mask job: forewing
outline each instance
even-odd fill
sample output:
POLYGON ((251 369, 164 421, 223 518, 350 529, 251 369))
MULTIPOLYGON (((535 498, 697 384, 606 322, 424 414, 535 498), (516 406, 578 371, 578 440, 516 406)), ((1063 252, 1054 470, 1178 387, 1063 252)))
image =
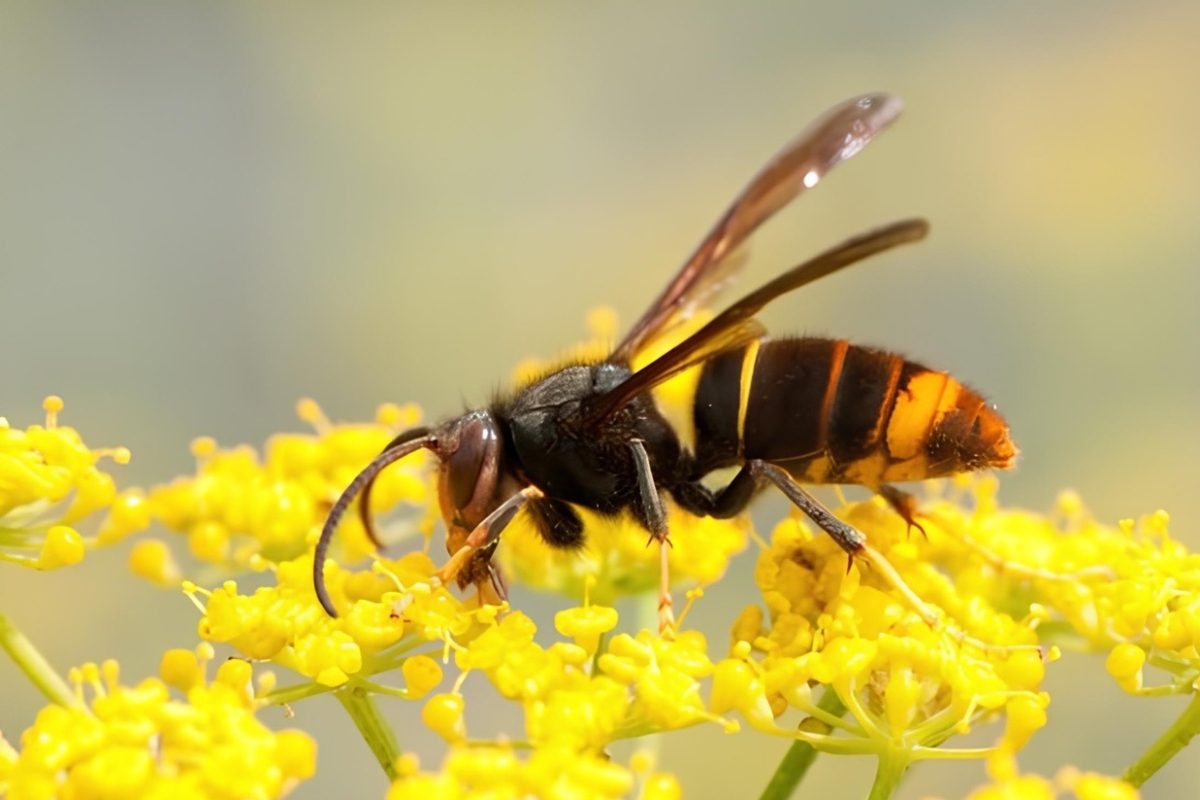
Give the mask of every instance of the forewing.
POLYGON ((753 317, 770 302, 782 295, 871 256, 902 244, 920 240, 928 233, 928 225, 924 220, 912 219, 894 223, 852 238, 789 270, 738 301, 708 322, 705 326, 660 357, 633 374, 630 378, 589 404, 587 419, 593 425, 614 413, 636 396, 684 370, 752 338, 760 338, 766 332, 753 317))
POLYGON ((902 109, 901 100, 888 94, 873 94, 855 98, 836 106, 810 125, 772 159, 743 190, 660 295, 615 349, 609 360, 628 364, 645 342, 657 335, 676 315, 684 313, 709 298, 730 281, 740 264, 729 257, 766 220, 805 190, 814 186, 836 165, 858 153, 864 146, 897 117, 902 109))

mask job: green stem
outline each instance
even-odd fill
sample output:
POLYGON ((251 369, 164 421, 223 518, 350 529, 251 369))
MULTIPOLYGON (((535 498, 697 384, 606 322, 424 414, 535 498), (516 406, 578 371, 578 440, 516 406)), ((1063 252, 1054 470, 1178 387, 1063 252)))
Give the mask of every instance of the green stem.
POLYGON ((68 707, 78 705, 74 694, 68 685, 36 648, 15 626, 7 616, 0 614, 0 644, 19 668, 29 679, 51 702, 68 707))
POLYGON ((868 800, 888 800, 898 787, 909 765, 909 755, 907 751, 894 749, 890 747, 879 753, 879 761, 875 779, 868 796, 868 800))
MULTIPOLYGON (((760 796, 760 800, 789 800, 818 755, 818 751, 809 743, 797 739, 790 747, 760 796)), ((839 718, 847 711, 835 692, 832 688, 826 687, 816 708, 839 718)))
POLYGON ((271 705, 285 705, 325 693, 333 691, 333 688, 319 684, 314 681, 278 688, 257 697, 258 703, 263 707, 271 705))
POLYGON ((396 762, 401 753, 395 734, 390 725, 383 717, 370 693, 361 687, 351 686, 334 693, 353 721, 390 781, 399 778, 396 762))
POLYGON ((1197 694, 1168 730, 1133 764, 1127 770, 1121 778, 1135 787, 1140 787, 1174 756, 1190 743, 1191 739, 1200 731, 1200 694, 1197 694))
POLYGON ((606 632, 601 634, 598 642, 597 647, 590 660, 588 675, 595 676, 599 675, 598 668, 598 660, 606 651, 608 643, 609 634, 606 632))

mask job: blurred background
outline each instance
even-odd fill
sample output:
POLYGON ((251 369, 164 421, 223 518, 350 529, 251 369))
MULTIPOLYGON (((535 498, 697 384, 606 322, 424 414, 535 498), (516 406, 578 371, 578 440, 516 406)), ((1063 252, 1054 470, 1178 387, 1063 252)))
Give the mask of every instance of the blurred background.
MULTIPOLYGON (((1176 537, 1199 547, 1200 408, 1200 225, 1199 5, 1193 2, 962 3, 927 0, 907 3, 395 4, 3 4, 0 14, 0 412, 18 426, 41 420, 40 399, 53 392, 66 398, 65 420, 95 445, 127 444, 135 461, 117 472, 121 484, 153 484, 193 468, 187 442, 206 433, 229 445, 303 427, 293 416, 294 400, 311 395, 335 418, 368 419, 379 402, 416 400, 435 418, 484 401, 525 355, 551 355, 583 337, 586 311, 608 302, 630 323, 764 159, 825 108, 859 92, 891 90, 908 103, 901 122, 756 236, 745 288, 863 228, 915 214, 932 220, 932 238, 780 301, 765 318, 775 332, 828 333, 899 350, 972 383, 1002 407, 1024 452, 1018 472, 1003 477, 1002 501, 1045 510, 1069 486, 1105 521, 1168 508, 1176 537)), ((162 594, 125 576, 123 548, 50 576, 0 568, 0 604, 59 666, 118 655, 129 682, 154 672, 163 648, 195 645, 196 612, 182 596, 162 594)), ((1021 756, 1022 768, 1050 773, 1063 763, 1118 773, 1166 727, 1184 701, 1123 697, 1094 657, 1050 668, 1051 723, 1021 756)), ((705 727, 667 737, 663 765, 681 772, 687 798, 756 797, 787 743, 705 727)), ((320 771, 297 797, 383 797, 384 779, 336 703, 326 698, 302 704, 291 723, 320 735, 320 771)), ((721 652, 731 618, 753 597, 747 552, 694 618, 721 652)), ((900 795, 959 797, 984 778, 979 762, 919 766, 900 795)), ((806 784, 806 797, 863 797, 871 777, 858 761, 824 757, 806 784)), ((6 660, 0 663, 0 729, 14 741, 41 704, 6 660)), ((1194 797, 1200 761, 1188 750, 1146 788, 1146 798, 1194 797)), ((439 745, 419 737, 415 707, 392 705, 402 742, 435 766, 439 745)), ((520 593, 517 601, 544 619, 557 602, 520 593)), ((764 524, 783 512, 767 502, 764 524)))

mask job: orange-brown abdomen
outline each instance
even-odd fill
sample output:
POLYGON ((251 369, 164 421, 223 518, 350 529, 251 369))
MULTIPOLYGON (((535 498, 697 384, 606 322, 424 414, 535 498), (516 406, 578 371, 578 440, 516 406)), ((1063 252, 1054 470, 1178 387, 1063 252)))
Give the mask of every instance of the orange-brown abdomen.
POLYGON ((697 467, 702 472, 755 458, 777 463, 801 480, 814 483, 853 483, 876 487, 882 483, 925 479, 988 468, 1008 468, 1017 454, 1003 419, 979 395, 952 377, 889 353, 836 340, 804 337, 763 341, 721 355, 705 364, 697 386, 694 409, 697 437, 697 467))

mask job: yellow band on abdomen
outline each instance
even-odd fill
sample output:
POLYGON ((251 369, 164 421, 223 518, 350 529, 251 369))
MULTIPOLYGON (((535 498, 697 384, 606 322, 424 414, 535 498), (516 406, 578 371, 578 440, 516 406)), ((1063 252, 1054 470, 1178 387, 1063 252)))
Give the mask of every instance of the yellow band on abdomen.
POLYGON ((760 344, 759 340, 753 340, 747 347, 744 354, 740 378, 738 416, 737 421, 738 451, 739 458, 744 454, 744 435, 746 415, 750 399, 751 387, 760 344))
POLYGON ((933 371, 928 371, 912 376, 905 387, 899 389, 888 424, 886 440, 889 453, 893 460, 905 460, 913 458, 922 451, 934 421, 943 407, 943 395, 952 394, 951 407, 958 396, 958 383, 944 373, 933 371))

